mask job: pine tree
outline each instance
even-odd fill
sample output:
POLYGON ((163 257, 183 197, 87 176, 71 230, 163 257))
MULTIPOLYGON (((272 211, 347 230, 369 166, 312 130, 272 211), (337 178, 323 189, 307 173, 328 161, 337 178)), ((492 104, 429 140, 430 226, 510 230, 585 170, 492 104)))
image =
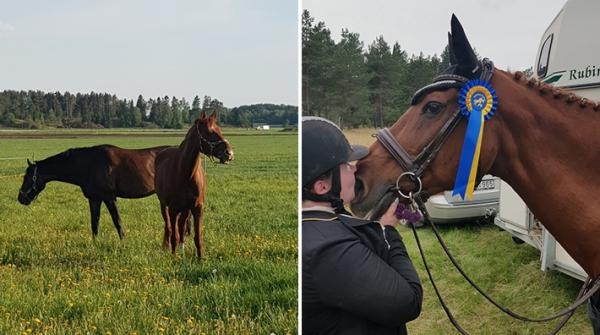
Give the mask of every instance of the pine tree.
POLYGON ((380 36, 369 46, 367 55, 366 55, 368 70, 372 76, 369 81, 370 99, 373 111, 373 125, 376 127, 385 127, 384 116, 385 110, 391 102, 392 99, 391 94, 394 87, 392 77, 393 70, 391 49, 382 36, 380 36))
POLYGON ((138 109, 141 114, 142 118, 142 120, 146 120, 148 117, 147 112, 148 105, 141 94, 140 94, 137 99, 137 101, 135 107, 138 108, 138 109))
POLYGON ((314 20, 308 11, 304 10, 302 17, 302 99, 303 113, 306 115, 321 115, 326 116, 327 111, 330 109, 331 103, 328 99, 327 93, 335 79, 333 74, 334 66, 333 54, 335 45, 330 32, 326 27, 324 22, 319 22, 315 25, 314 20))
POLYGON ((193 101, 192 106, 192 107, 189 112, 189 118, 190 122, 192 122, 197 119, 200 115, 201 111, 201 104, 200 99, 198 95, 196 95, 193 101))
POLYGON ((333 75, 335 79, 332 83, 327 95, 327 99, 331 102, 331 108, 328 116, 333 119, 342 127, 348 125, 352 127, 356 127, 363 124, 369 120, 369 97, 368 84, 370 76, 367 72, 363 51, 363 43, 361 42, 358 34, 349 32, 348 29, 342 29, 342 40, 335 47, 333 57, 334 71, 333 75))
POLYGON ((190 110, 190 106, 186 99, 184 98, 182 98, 181 103, 181 119, 183 124, 191 123, 189 122, 191 121, 189 118, 190 110))
POLYGON ((175 97, 173 97, 171 101, 171 116, 169 124, 169 128, 173 128, 177 129, 182 128, 183 124, 182 125, 181 114, 181 108, 179 100, 175 97))

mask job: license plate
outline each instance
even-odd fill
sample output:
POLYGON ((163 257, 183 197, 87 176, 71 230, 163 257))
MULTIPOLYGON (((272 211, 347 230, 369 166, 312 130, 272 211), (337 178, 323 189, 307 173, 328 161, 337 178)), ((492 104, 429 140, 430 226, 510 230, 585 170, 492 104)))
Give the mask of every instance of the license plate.
POLYGON ((478 190, 485 190, 494 189, 495 187, 495 180, 493 179, 489 179, 485 180, 482 180, 478 186, 475 188, 478 190))

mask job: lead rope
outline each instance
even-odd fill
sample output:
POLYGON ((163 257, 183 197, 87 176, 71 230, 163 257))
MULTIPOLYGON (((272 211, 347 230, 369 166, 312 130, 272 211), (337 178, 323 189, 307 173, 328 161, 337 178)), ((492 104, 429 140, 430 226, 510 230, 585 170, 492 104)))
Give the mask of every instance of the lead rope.
MULTIPOLYGON (((484 292, 468 276, 453 257, 439 233, 436 226, 431 220, 422 200, 417 194, 410 199, 418 204, 419 209, 423 215, 425 223, 430 225, 444 251, 456 268, 461 274, 470 284, 474 288, 485 298, 496 307, 512 317, 522 321, 535 322, 542 322, 549 321, 564 316, 562 320, 557 325, 549 334, 556 334, 567 322, 574 313, 576 309, 600 288, 600 281, 597 279, 593 281, 588 277, 582 286, 578 294, 575 302, 570 306, 557 313, 552 316, 538 319, 534 319, 522 316, 499 304, 484 292)), ((427 263, 421 243, 413 223, 409 223, 414 235, 424 266, 437 296, 446 314, 453 325, 461 334, 468 335, 468 332, 462 328, 447 306, 435 283, 428 264, 427 263)))

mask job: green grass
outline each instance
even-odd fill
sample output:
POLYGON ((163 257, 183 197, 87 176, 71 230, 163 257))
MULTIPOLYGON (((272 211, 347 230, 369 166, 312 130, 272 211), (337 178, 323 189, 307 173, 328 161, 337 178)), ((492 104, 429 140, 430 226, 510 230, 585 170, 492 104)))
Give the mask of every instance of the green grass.
POLYGON ((88 205, 79 188, 65 183, 51 182, 30 206, 22 206, 16 199, 26 165, 24 157, 45 158, 69 148, 108 143, 129 148, 139 148, 165 144, 178 145, 184 136, 182 132, 129 133, 104 131, 103 136, 94 136, 95 132, 59 130, 30 137, 0 136, 0 301, 0 334, 264 334, 296 334, 297 328, 297 133, 231 131, 225 128, 224 133, 233 146, 236 160, 228 166, 205 161, 208 181, 204 226, 205 259, 197 261, 192 240, 188 237, 185 249, 175 256, 161 249, 163 224, 156 196, 133 200, 119 199, 118 204, 126 235, 125 240, 119 241, 107 210, 102 207, 99 237, 92 241, 88 205))
MULTIPOLYGON (((184 251, 174 257, 161 249, 163 225, 156 196, 134 200, 120 199, 118 203, 126 235, 125 241, 119 241, 107 210, 102 208, 99 237, 92 241, 87 202, 77 187, 52 181, 30 207, 22 206, 16 200, 25 167, 25 157, 45 158, 68 148, 106 143, 132 148, 180 143, 184 132, 147 131, 143 133, 103 130, 98 135, 93 131, 56 130, 33 136, 34 132, 13 136, 0 136, 0 307, 0 334, 296 334, 297 324, 297 135, 293 133, 224 129, 234 148, 236 160, 227 166, 207 162, 208 192, 205 225, 205 260, 197 262, 193 244, 189 238, 184 251)), ((569 305, 577 293, 581 282, 555 271, 539 271, 539 252, 528 245, 514 245, 508 234, 491 225, 448 225, 440 227, 449 247, 466 271, 485 291, 516 312, 532 316, 544 316, 569 305)), ((555 323, 533 324, 513 320, 482 299, 460 276, 445 257, 429 228, 418 230, 435 279, 455 316, 471 334, 547 334, 555 323)), ((439 304, 424 270, 411 232, 406 228, 399 228, 423 282, 425 298, 421 317, 408 324, 410 335, 456 334, 439 304)), ((580 308, 560 334, 592 334, 584 308, 580 308)), ((370 143, 372 130, 363 130, 366 145, 370 143)))
MULTIPOLYGON (((508 234, 491 224, 483 225, 465 223, 450 225, 438 225, 443 237, 453 254, 465 271, 486 293, 506 307, 519 314, 533 318, 548 316, 568 306, 574 301, 582 282, 556 271, 544 272, 540 270, 540 252, 527 244, 516 245, 508 234)), ((435 281, 451 311, 463 327, 472 334, 548 334, 557 322, 537 323, 529 323, 516 320, 500 311, 477 293, 462 277, 447 258, 429 227, 419 228, 418 233, 435 281)), ((412 231, 404 226, 400 230, 411 257, 420 275, 424 289, 424 303, 421 315, 418 319, 408 324, 409 334, 453 334, 457 333, 449 321, 438 300, 424 269, 412 231)), ((585 309, 585 305, 581 306, 559 334, 593 334, 585 309)))

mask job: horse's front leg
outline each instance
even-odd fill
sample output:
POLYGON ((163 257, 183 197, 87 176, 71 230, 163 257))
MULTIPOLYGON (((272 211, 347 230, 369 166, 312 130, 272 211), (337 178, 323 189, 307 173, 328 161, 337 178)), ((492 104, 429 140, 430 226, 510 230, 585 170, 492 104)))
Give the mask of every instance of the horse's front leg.
POLYGON ((203 222, 203 205, 201 204, 196 207, 192 209, 192 213, 194 224, 194 230, 195 234, 194 237, 195 247, 196 245, 198 259, 201 259, 203 254, 202 250, 203 238, 202 228, 203 222))
POLYGON ((164 222, 164 230, 163 245, 163 249, 167 250, 170 246, 171 232, 170 220, 169 215, 169 211, 168 207, 161 203, 161 212, 164 222))
POLYGON ((100 211, 101 201, 94 200, 90 199, 88 199, 89 203, 91 218, 91 227, 94 240, 97 237, 98 233, 98 227, 100 215, 100 211))
POLYGON ((179 234, 178 227, 176 226, 181 213, 176 211, 172 211, 168 210, 169 223, 170 235, 171 239, 170 240, 172 253, 174 254, 176 253, 176 249, 179 243, 179 234))
POLYGON ((116 202, 116 198, 114 199, 106 201, 104 201, 105 204, 108 209, 113 221, 113 223, 116 229, 120 239, 122 240, 124 236, 124 233, 121 226, 121 221, 116 202))

